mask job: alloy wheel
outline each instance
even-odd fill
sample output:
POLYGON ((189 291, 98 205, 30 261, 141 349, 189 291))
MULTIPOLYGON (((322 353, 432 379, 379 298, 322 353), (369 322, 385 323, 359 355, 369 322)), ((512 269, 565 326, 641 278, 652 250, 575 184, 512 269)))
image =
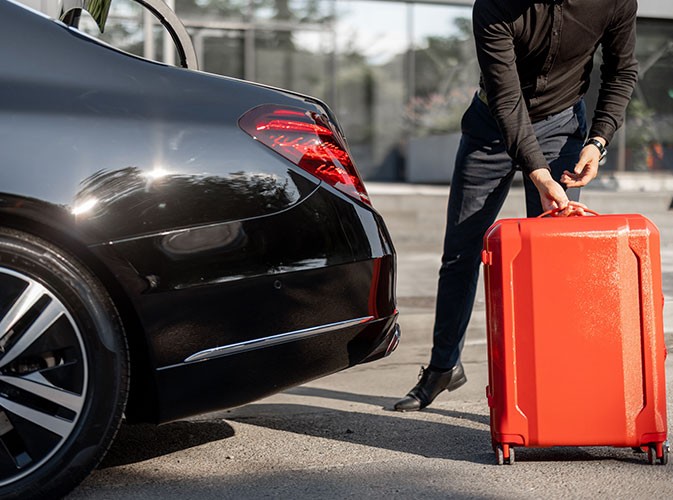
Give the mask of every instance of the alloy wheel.
POLYGON ((0 267, 0 487, 19 480, 38 468, 58 452, 74 431, 84 407, 87 391, 88 370, 85 347, 79 328, 62 301, 38 281, 20 272, 0 267))

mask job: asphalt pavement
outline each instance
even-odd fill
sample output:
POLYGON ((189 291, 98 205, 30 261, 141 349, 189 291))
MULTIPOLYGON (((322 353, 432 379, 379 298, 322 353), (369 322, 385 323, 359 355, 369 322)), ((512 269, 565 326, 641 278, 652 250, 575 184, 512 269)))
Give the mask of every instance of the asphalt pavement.
MULTIPOLYGON (((401 345, 391 357, 327 377, 246 406, 160 426, 123 426, 104 463, 68 498, 75 499, 230 499, 284 498, 299 499, 388 498, 554 499, 565 498, 673 498, 672 466, 648 466, 646 455, 623 449, 605 447, 518 449, 514 466, 496 466, 491 448, 485 392, 487 377, 483 287, 481 283, 462 358, 469 381, 458 392, 444 393, 425 411, 401 414, 391 410, 393 403, 414 385, 421 365, 428 363, 436 283, 448 187, 372 184, 368 185, 376 208, 384 215, 398 251, 398 299, 403 336, 401 345)), ((673 210, 669 210, 673 189, 667 183, 629 184, 627 189, 605 182, 583 193, 582 201, 601 213, 641 213, 652 219, 661 231, 664 290, 666 298, 664 323, 668 348, 673 348, 673 210)), ((502 218, 524 216, 523 189, 515 186, 501 214, 502 218)), ((673 416, 673 355, 667 361, 669 416, 673 416)))

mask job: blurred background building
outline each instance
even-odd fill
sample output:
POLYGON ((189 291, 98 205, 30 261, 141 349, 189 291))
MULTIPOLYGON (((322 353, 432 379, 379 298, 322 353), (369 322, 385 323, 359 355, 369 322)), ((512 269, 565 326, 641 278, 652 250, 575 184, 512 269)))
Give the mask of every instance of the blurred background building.
MULTIPOLYGON (((479 74, 471 31, 472 0, 387 1, 383 0, 167 0, 192 36, 201 70, 302 92, 325 100, 339 117, 360 170, 366 179, 417 182, 449 182, 459 134, 460 118, 476 90, 479 74)), ((673 173, 673 2, 669 0, 639 0, 637 55, 640 65, 639 82, 627 112, 626 122, 613 141, 603 172, 638 171, 646 176, 655 171, 673 173)), ((130 53, 173 64, 176 56, 162 27, 133 0, 113 0, 107 30, 102 36, 90 19, 82 24, 85 30, 130 53)), ((600 64, 600 52, 594 66, 593 86, 587 96, 588 110, 595 104, 600 64)), ((51 0, 25 0, 28 5, 51 0)))

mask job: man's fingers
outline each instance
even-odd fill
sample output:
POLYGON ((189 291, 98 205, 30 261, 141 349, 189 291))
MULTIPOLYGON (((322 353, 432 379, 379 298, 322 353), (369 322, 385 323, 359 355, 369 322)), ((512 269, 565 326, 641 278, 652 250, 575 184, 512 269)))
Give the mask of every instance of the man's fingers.
POLYGON ((562 183, 568 188, 578 187, 582 187, 580 176, 573 173, 565 172, 560 179, 561 183, 562 183))
POLYGON ((586 211, 584 211, 589 209, 585 204, 575 201, 568 201, 567 205, 556 213, 557 216, 581 216, 586 215, 586 211))
POLYGON ((579 202, 571 201, 567 207, 568 211, 568 215, 577 215, 582 216, 586 214, 585 209, 587 209, 587 206, 579 202))
POLYGON ((578 178, 579 177, 576 173, 565 170, 560 178, 560 182, 567 185, 569 183, 575 182, 578 178))
POLYGON ((576 201, 569 201, 569 205, 570 205, 576 209, 581 209, 583 210, 588 209, 587 205, 583 203, 576 201))
POLYGON ((573 173, 565 170, 561 178, 561 182, 569 188, 578 187, 582 187, 588 184, 592 180, 596 177, 597 171, 591 165, 587 165, 580 173, 573 173))

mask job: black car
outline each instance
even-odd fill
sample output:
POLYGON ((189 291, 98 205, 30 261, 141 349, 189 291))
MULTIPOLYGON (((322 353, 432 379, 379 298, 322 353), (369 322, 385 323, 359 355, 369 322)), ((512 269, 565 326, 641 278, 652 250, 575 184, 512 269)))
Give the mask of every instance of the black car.
MULTIPOLYGON (((208 411, 240 405, 312 379, 390 354, 399 338, 395 300, 395 252, 382 219, 372 207, 337 122, 325 104, 308 96, 141 59, 104 44, 75 29, 77 11, 64 11, 63 23, 7 0, 0 0, 0 417, 0 498, 58 497, 76 486, 102 459, 124 415, 127 421, 162 423, 208 411)), ((82 5, 105 7, 106 0, 79 0, 82 5)), ((180 48, 182 62, 189 62, 189 49, 180 48)))

